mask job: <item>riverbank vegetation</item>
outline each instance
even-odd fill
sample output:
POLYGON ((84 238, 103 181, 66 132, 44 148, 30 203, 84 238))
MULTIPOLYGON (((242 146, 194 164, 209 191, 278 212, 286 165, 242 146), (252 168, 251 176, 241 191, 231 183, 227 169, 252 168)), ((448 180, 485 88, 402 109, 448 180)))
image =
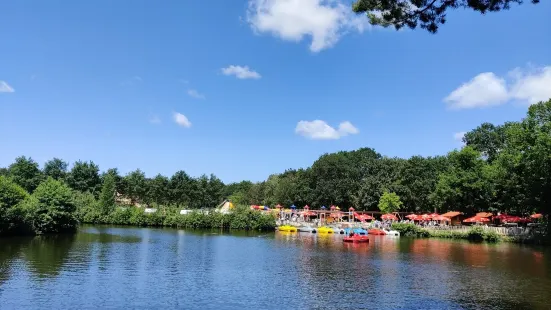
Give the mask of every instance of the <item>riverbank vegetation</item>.
POLYGON ((485 230, 481 227, 476 226, 472 226, 469 230, 465 231, 443 230, 429 230, 413 224, 403 223, 392 223, 392 229, 398 231, 403 236, 421 238, 429 238, 427 237, 450 239, 461 239, 475 241, 483 241, 493 243, 504 240, 505 239, 494 231, 485 230))
MULTIPOLYGON (((0 223, 2 231, 30 230, 39 233, 71 230, 74 224, 73 216, 81 222, 126 223, 137 225, 144 223, 158 224, 161 220, 154 218, 164 216, 162 223, 183 227, 194 226, 195 220, 168 220, 182 209, 200 210, 213 208, 228 197, 236 205, 309 205, 313 208, 334 205, 344 208, 353 207, 358 211, 377 210, 382 200, 381 206, 408 212, 459 211, 468 214, 485 211, 524 215, 536 212, 548 215, 551 204, 551 100, 530 106, 524 120, 497 125, 485 123, 465 134, 463 141, 465 146, 444 156, 425 157, 415 156, 408 159, 385 157, 370 148, 324 154, 307 169, 293 169, 269 176, 267 180, 255 183, 248 181, 225 184, 214 175, 193 177, 180 170, 169 177, 161 175, 148 177, 139 169, 122 176, 115 167, 100 173, 99 167, 92 161, 77 161, 72 166, 60 159, 55 158, 45 163, 42 169, 29 157, 20 156, 8 167, 0 169, 2 178, 0 223), (157 207, 159 213, 150 217, 143 215, 143 208, 135 210, 139 206, 157 207), (397 203, 393 193, 399 196, 401 203, 397 203), (121 206, 132 210, 123 212, 121 206)), ((231 220, 223 219, 222 227, 232 227, 231 220)), ((236 221, 235 227, 257 227, 252 224, 240 225, 236 221)))

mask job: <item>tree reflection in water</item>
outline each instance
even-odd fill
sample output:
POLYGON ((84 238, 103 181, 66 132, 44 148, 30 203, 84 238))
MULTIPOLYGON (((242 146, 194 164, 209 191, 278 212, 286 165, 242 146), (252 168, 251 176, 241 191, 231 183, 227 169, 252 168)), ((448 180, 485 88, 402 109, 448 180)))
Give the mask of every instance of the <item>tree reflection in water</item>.
POLYGON ((347 292, 342 298, 346 299, 355 296, 361 299, 357 306, 371 308, 381 303, 392 307, 410 307, 417 304, 419 308, 480 308, 507 309, 535 309, 548 307, 547 297, 551 292, 551 282, 549 249, 538 249, 505 243, 497 244, 484 244, 450 240, 395 238, 370 236, 370 244, 347 244, 342 242, 342 236, 293 233, 277 233, 276 240, 289 243, 301 244, 303 249, 299 256, 299 262, 301 277, 306 285, 314 292, 320 306, 331 301, 329 295, 347 292))

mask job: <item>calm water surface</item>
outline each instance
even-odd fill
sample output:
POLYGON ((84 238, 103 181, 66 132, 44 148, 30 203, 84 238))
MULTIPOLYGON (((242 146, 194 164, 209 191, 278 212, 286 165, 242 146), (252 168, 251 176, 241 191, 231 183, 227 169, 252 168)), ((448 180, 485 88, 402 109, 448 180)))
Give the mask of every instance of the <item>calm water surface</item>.
POLYGON ((551 309, 551 250, 546 248, 523 247, 512 244, 487 245, 444 240, 372 237, 369 244, 344 244, 340 236, 287 233, 251 234, 228 234, 161 229, 98 227, 84 227, 77 235, 42 238, 14 238, 0 239, 0 309, 299 309, 551 309))

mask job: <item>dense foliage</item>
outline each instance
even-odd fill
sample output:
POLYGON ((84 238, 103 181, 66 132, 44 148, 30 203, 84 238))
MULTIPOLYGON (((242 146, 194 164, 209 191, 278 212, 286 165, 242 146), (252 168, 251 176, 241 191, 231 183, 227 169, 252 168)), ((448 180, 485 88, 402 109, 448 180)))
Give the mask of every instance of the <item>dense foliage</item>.
POLYGON ((444 230, 429 230, 414 224, 406 223, 392 223, 392 229, 400 232, 401 236, 424 238, 431 237, 449 239, 462 239, 474 241, 498 242, 503 238, 494 231, 484 229, 478 226, 474 226, 466 231, 444 230))
MULTIPOLYGON (((469 9, 485 14, 489 12, 495 12, 509 9, 512 4, 522 4, 522 0, 427 0, 399 1, 401 0, 356 0, 351 8, 355 13, 366 14, 371 24, 386 27, 393 26, 398 30, 406 26, 413 29, 420 25, 420 27, 432 33, 436 33, 440 25, 445 23, 448 10, 460 8, 469 9)), ((540 0, 530 0, 534 4, 539 3, 540 0)))
POLYGON ((69 164, 56 158, 46 163, 42 171, 36 162, 27 157, 19 157, 7 168, 0 168, 0 232, 26 227, 41 233, 57 231, 63 227, 72 228, 73 219, 65 216, 76 206, 75 216, 82 222, 145 225, 166 225, 188 227, 225 227, 251 229, 265 225, 245 222, 255 214, 242 211, 231 218, 216 215, 205 219, 201 212, 179 218, 179 209, 211 209, 228 198, 236 205, 295 205, 301 207, 307 204, 313 208, 335 205, 345 208, 353 207, 357 210, 377 210, 380 205, 386 213, 399 209, 406 212, 461 211, 469 215, 481 211, 499 211, 524 216, 536 212, 547 215, 551 206, 551 100, 530 106, 526 117, 520 121, 496 125, 485 123, 465 135, 464 140, 465 146, 444 156, 428 157, 414 156, 408 159, 386 157, 369 148, 323 155, 307 169, 290 170, 270 176, 263 182, 244 181, 226 185, 214 175, 193 177, 180 170, 169 177, 158 175, 150 179, 139 169, 122 176, 116 168, 108 169, 103 174, 94 162, 77 161, 68 171, 69 164), (152 216, 143 214, 143 205, 158 208, 159 212, 152 216), (41 214, 41 221, 29 223, 27 214, 41 214), (197 224, 206 221, 219 224, 197 224))
POLYGON ((395 212, 399 210, 403 204, 401 201, 399 196, 394 193, 384 192, 380 199, 378 206, 380 210, 383 214, 391 213, 395 212))

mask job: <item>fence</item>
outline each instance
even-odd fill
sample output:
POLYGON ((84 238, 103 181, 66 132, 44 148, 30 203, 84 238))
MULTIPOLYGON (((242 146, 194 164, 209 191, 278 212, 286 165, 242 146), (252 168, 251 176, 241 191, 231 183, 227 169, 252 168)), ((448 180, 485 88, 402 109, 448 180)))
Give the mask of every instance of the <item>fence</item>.
MULTIPOLYGON (((478 226, 487 231, 492 231, 500 235, 507 236, 518 236, 527 235, 532 232, 533 228, 529 227, 502 227, 482 226, 478 226)), ((435 226, 433 227, 424 227, 425 229, 430 230, 447 231, 462 232, 467 233, 473 226, 435 226)))

